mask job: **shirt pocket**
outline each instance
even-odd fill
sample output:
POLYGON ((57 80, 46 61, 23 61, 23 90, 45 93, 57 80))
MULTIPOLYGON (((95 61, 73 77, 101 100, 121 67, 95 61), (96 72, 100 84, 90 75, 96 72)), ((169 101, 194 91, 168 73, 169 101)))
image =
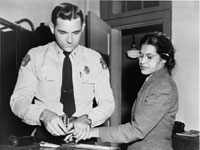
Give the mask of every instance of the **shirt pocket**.
POLYGON ((38 73, 38 78, 40 82, 44 82, 55 81, 56 79, 56 73, 52 71, 42 71, 38 73))
POLYGON ((41 97, 49 99, 49 100, 58 95, 60 90, 58 89, 60 89, 58 85, 58 74, 57 76, 56 72, 50 71, 42 71, 38 73, 38 78, 37 91, 38 93, 41 97))

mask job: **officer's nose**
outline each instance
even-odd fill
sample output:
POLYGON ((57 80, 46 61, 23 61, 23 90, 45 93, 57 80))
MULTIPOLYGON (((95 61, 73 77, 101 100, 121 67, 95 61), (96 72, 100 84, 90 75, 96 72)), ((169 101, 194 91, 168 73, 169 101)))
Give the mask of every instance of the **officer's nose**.
POLYGON ((71 34, 69 34, 66 39, 66 42, 70 44, 73 42, 73 38, 71 34))

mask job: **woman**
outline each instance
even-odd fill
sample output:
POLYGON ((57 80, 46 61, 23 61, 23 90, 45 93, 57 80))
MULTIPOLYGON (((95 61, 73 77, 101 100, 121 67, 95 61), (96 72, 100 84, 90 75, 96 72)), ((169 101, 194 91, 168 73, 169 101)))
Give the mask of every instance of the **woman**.
POLYGON ((128 143, 128 150, 172 150, 171 136, 176 114, 178 109, 178 93, 176 85, 171 76, 171 72, 175 65, 175 61, 174 56, 175 51, 173 46, 169 39, 164 35, 160 33, 156 32, 156 33, 146 35, 141 39, 140 48, 141 48, 138 54, 139 62, 141 73, 148 76, 146 80, 141 88, 139 92, 136 100, 132 108, 132 112, 131 121, 125 124, 114 127, 106 127, 94 128, 90 130, 89 138, 94 137, 99 137, 103 142, 122 143, 128 143))

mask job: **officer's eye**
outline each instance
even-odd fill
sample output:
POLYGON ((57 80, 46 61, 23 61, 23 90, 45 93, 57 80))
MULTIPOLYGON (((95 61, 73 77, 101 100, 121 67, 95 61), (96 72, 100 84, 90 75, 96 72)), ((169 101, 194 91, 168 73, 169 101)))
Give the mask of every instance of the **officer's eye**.
POLYGON ((63 35, 64 34, 66 34, 66 32, 64 31, 59 31, 59 33, 63 35))
POLYGON ((79 31, 72 32, 76 35, 80 33, 80 32, 81 31, 79 31))

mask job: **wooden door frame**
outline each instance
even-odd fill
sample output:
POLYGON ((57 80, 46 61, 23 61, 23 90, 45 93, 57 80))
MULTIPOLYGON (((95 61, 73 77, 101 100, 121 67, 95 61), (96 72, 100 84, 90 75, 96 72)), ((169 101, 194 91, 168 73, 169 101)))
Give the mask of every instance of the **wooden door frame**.
POLYGON ((126 17, 127 18, 121 18, 113 20, 107 21, 107 23, 111 25, 114 29, 115 28, 119 30, 122 30, 139 27, 142 27, 150 25, 159 24, 163 24, 163 34, 164 32, 167 36, 171 37, 171 29, 172 27, 171 22, 172 18, 171 11, 172 10, 169 9, 165 10, 154 12, 149 13, 145 14, 138 15, 126 17))

